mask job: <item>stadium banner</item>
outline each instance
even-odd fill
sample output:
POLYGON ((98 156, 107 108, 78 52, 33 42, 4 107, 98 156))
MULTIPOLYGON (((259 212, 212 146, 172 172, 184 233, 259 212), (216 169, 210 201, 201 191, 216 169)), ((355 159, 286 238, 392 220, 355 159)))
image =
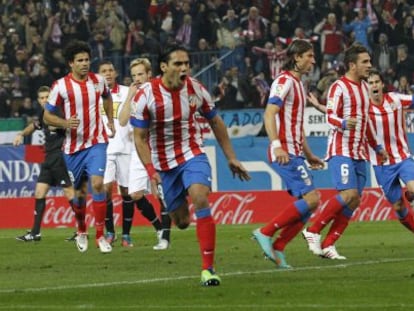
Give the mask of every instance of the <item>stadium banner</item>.
POLYGON ((323 113, 312 107, 306 107, 304 113, 304 125, 305 135, 308 136, 328 136, 329 128, 328 124, 326 122, 326 114, 323 113))
POLYGON ((0 121, 0 145, 3 144, 12 144, 15 137, 24 127, 25 125, 25 120, 22 118, 9 118, 5 119, 1 118, 0 121))
MULTIPOLYGON (((218 113, 220 115, 227 127, 227 130, 230 138, 236 138, 252 136, 257 136, 263 128, 263 115, 264 109, 242 109, 240 110, 219 110, 218 113)), ((214 139, 213 133, 206 119, 199 115, 198 114, 197 119, 201 127, 204 139, 214 139)))
MULTIPOLYGON (((242 192, 216 192, 211 194, 209 198, 213 216, 217 224, 243 224, 266 223, 276 215, 281 208, 295 201, 286 191, 244 191, 242 192)), ((368 221, 382 221, 395 219, 392 205, 385 199, 381 190, 377 188, 368 188, 364 190, 360 206, 354 213, 352 220, 357 222, 368 221)), ((30 228, 33 222, 34 198, 25 198, 13 199, 0 199, 0 228, 30 228)), ((49 228, 75 227, 75 222, 72 210, 67 200, 63 197, 48 197, 45 212, 43 219, 42 227, 49 228)), ((122 198, 118 195, 114 195, 113 199, 114 207, 114 221, 117 226, 122 226, 122 198)), ((330 198, 336 194, 336 190, 322 189, 321 194, 321 203, 313 217, 325 208, 330 198)), ((92 203, 90 197, 87 202, 87 211, 86 220, 89 226, 94 226, 92 203)), ((140 213, 135 213, 133 226, 151 225, 148 221, 143 218, 140 213)), ((157 210, 159 210, 159 203, 149 194, 149 199, 157 210)), ((190 206, 192 222, 195 225, 195 220, 192 203, 190 206)))

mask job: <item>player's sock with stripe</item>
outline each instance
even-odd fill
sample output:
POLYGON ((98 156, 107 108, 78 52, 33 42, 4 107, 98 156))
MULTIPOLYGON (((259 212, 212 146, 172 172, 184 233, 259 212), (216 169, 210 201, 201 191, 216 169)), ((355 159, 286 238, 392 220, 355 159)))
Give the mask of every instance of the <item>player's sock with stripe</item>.
POLYGON ((399 211, 396 211, 396 215, 402 225, 406 227, 409 230, 413 232, 414 232, 414 213, 411 208, 408 208, 403 206, 399 211))
POLYGON ((31 232, 32 235, 36 235, 40 233, 40 229, 43 216, 46 205, 46 199, 44 198, 40 199, 35 199, 35 203, 34 220, 33 226, 31 232))
POLYGON ((330 199, 325 207, 320 213, 313 221, 313 224, 307 228, 307 231, 313 233, 317 233, 319 234, 323 229, 335 216, 338 212, 342 210, 345 205, 346 207, 346 205, 341 196, 338 194, 330 199))
POLYGON ((134 213, 134 202, 130 196, 129 195, 127 196, 123 196, 122 199, 123 199, 122 204, 122 234, 130 234, 134 213))
POLYGON ((102 236, 104 235, 105 216, 106 214, 106 200, 99 200, 93 199, 92 204, 95 216, 95 221, 96 239, 98 239, 102 236))
POLYGON ((106 231, 108 232, 115 233, 114 223, 113 218, 113 203, 112 199, 107 199, 106 204, 106 212, 105 223, 106 231))
POLYGON ((199 243, 202 261, 202 270, 209 269, 213 269, 214 259, 215 246, 216 234, 216 228, 215 223, 212 217, 210 208, 203 208, 195 212, 196 218, 196 233, 199 243))
POLYGON ((137 207, 140 211, 143 216, 152 223, 153 227, 158 231, 162 229, 161 223, 155 212, 153 205, 149 202, 147 198, 145 196, 140 199, 136 201, 137 207))
POLYGON ((321 244, 322 249, 335 244, 335 243, 340 237, 343 233, 347 227, 352 216, 353 212, 353 210, 346 206, 340 211, 335 215, 334 219, 329 231, 324 240, 321 244))
POLYGON ((70 201, 70 204, 75 214, 76 223, 77 223, 78 232, 86 232, 86 225, 85 221, 86 211, 86 200, 82 197, 75 197, 74 199, 70 201))
POLYGON ((162 234, 161 238, 166 240, 169 241, 170 241, 171 222, 171 217, 170 217, 168 212, 163 208, 162 207, 161 214, 162 233, 162 234))
POLYGON ((286 246, 302 229, 309 218, 311 214, 311 212, 309 212, 309 213, 300 219, 293 223, 286 226, 281 230, 279 235, 275 241, 273 243, 273 249, 283 252, 286 246))
POLYGON ((266 225, 260 229, 262 234, 271 237, 274 235, 277 230, 295 222, 299 219, 301 219, 303 215, 309 214, 309 207, 305 200, 301 199, 296 201, 292 204, 286 207, 266 225))

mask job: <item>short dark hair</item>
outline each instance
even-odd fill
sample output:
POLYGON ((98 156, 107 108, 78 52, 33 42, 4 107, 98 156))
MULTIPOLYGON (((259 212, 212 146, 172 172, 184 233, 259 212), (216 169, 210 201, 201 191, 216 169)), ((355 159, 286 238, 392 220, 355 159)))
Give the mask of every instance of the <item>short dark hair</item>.
MULTIPOLYGON (((98 64, 98 70, 99 70, 101 66, 106 65, 110 65, 114 66, 113 64, 110 60, 101 60, 98 64)), ((115 69, 116 71, 116 68, 114 67, 115 69)))
POLYGON ((73 61, 76 54, 85 52, 88 53, 89 57, 91 56, 91 50, 89 46, 86 42, 77 40, 76 40, 69 42, 65 49, 64 55, 65 57, 66 62, 68 63, 73 61))
POLYGON ((296 64, 295 57, 297 55, 301 55, 313 49, 313 45, 309 42, 305 40, 300 39, 296 39, 290 43, 286 51, 286 61, 283 67, 283 70, 291 70, 296 68, 296 64))
POLYGON ((349 64, 350 63, 356 63, 358 59, 359 54, 366 53, 370 54, 369 53, 368 49, 364 46, 361 44, 357 43, 352 45, 345 51, 344 59, 344 63, 346 71, 348 71, 350 67, 349 64))
MULTIPOLYGON (((180 45, 174 44, 175 45, 170 45, 166 46, 164 50, 159 54, 158 61, 159 67, 161 64, 162 63, 168 63, 168 62, 170 59, 171 54, 177 51, 183 51, 189 54, 189 52, 185 47, 180 45)), ((162 74, 162 70, 160 68, 160 70, 162 74)))
POLYGON ((378 75, 379 76, 381 81, 384 82, 384 78, 380 71, 374 68, 370 69, 368 76, 369 77, 376 75, 378 75))

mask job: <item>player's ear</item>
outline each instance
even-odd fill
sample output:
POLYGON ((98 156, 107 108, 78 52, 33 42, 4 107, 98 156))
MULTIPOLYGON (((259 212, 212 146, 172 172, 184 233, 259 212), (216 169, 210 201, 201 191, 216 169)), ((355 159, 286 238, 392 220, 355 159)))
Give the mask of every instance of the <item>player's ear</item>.
POLYGON ((160 64, 160 68, 163 73, 166 71, 167 64, 165 62, 161 62, 160 64))

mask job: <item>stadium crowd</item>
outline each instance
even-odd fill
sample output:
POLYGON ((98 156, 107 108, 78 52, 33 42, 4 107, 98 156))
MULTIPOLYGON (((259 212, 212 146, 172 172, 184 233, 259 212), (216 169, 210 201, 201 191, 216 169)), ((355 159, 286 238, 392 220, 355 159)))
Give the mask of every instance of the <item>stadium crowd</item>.
POLYGON ((354 42, 361 42, 371 51, 373 64, 386 78, 387 89, 397 89, 404 93, 411 93, 414 82, 414 58, 414 0, 408 0, 244 0, 75 0, 71 1, 33 0, 0 0, 0 15, 0 118, 34 116, 39 108, 35 101, 37 89, 42 85, 50 85, 55 80, 67 73, 62 51, 66 44, 74 39, 86 40, 92 48, 92 61, 96 64, 103 59, 110 59, 119 70, 121 83, 128 85, 130 80, 127 73, 130 60, 138 56, 155 59, 162 47, 174 42, 180 43, 190 50, 193 74, 197 74, 207 66, 212 67, 197 77, 209 87, 221 109, 263 106, 272 80, 280 72, 284 57, 284 49, 295 38, 308 39, 314 46, 317 58, 317 64, 311 74, 302 77, 306 88, 318 92, 322 103, 327 87, 341 74, 343 51, 354 42))

